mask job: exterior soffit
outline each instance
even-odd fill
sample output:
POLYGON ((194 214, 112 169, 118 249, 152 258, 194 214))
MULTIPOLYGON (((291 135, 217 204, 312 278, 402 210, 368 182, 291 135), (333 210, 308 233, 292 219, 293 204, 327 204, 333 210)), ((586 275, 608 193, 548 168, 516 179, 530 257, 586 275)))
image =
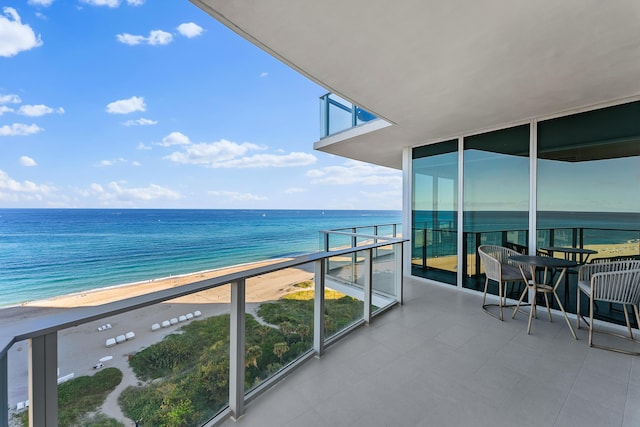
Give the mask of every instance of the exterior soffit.
POLYGON ((320 148, 329 152, 374 163, 400 168, 400 148, 514 122, 597 104, 640 94, 640 1, 620 0, 603 5, 599 0, 482 1, 466 0, 406 0, 402 2, 383 0, 250 0, 239 2, 220 0, 191 0, 195 4, 239 34, 321 85, 383 118, 395 126, 320 148))

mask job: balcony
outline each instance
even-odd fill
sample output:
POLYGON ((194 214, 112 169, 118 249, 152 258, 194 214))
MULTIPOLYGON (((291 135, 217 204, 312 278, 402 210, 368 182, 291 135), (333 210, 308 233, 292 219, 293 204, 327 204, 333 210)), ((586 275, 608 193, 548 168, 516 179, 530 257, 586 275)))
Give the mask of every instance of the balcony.
POLYGON ((368 327, 358 329, 340 344, 327 350, 322 358, 311 360, 276 387, 250 404, 245 415, 238 422, 226 421, 226 426, 463 426, 635 426, 640 424, 640 358, 587 347, 587 330, 577 330, 579 340, 573 340, 561 316, 554 315, 553 322, 548 321, 545 314, 534 321, 531 336, 526 333, 526 315, 501 322, 481 311, 481 295, 459 291, 448 287, 426 285, 414 279, 405 279, 404 305, 377 318, 368 327))
MULTIPOLYGON (((69 352, 68 341, 76 326, 112 324, 117 328, 117 316, 133 312, 142 317, 145 311, 159 319, 173 307, 186 312, 189 302, 175 297, 212 297, 211 290, 230 296, 229 301, 222 302, 223 322, 229 326, 228 336, 217 342, 206 340, 207 347, 227 346, 228 361, 213 379, 222 382, 227 397, 196 423, 176 425, 311 426, 455 425, 464 426, 485 425, 552 426, 616 425, 629 426, 640 424, 640 407, 636 404, 640 391, 640 361, 630 356, 587 347, 586 330, 577 330, 579 341, 574 340, 557 312, 552 323, 543 316, 534 321, 532 335, 526 335, 526 315, 500 322, 481 311, 481 294, 402 277, 402 247, 405 241, 399 237, 396 223, 365 228, 334 230, 321 233, 323 252, 100 306, 50 313, 28 319, 16 319, 3 327, 0 372, 1 394, 9 387, 25 386, 12 381, 11 359, 28 338, 32 371, 30 402, 34 426, 58 426, 50 417, 58 411, 56 380, 68 375, 63 366, 69 352), (310 288, 312 319, 306 334, 298 326, 283 345, 274 345, 283 352, 272 356, 267 376, 253 376, 262 364, 253 348, 251 329, 273 333, 251 321, 256 309, 249 297, 260 284, 251 280, 297 268, 307 271, 316 279, 310 288), (356 317, 331 328, 322 312, 331 316, 329 288, 349 296, 359 311, 356 317)), ((111 332, 99 332, 78 337, 84 345, 81 351, 92 357, 91 339, 101 340, 111 332)), ((137 345, 157 332, 139 330, 134 341, 125 340, 115 346, 137 345)), ((127 369, 123 383, 142 383, 127 369)), ((172 394, 167 391, 159 405, 172 406, 172 394)), ((0 395, 13 409, 17 406, 4 395, 0 395)), ((9 425, 6 413, 0 426, 9 425)))
POLYGON ((342 337, 398 304, 402 299, 402 247, 405 241, 397 237, 397 224, 381 226, 321 232, 324 251, 235 272, 95 306, 90 305, 64 310, 52 306, 26 309, 15 307, 3 312, 3 327, 0 336, 0 399, 7 403, 0 413, 0 426, 26 424, 34 426, 96 425, 105 418, 128 425, 129 420, 142 419, 141 425, 215 425, 230 417, 239 418, 245 406, 314 355, 319 356, 342 337), (286 273, 292 271, 304 279, 291 282, 286 273), (277 299, 269 291, 269 284, 283 295, 277 299), (104 395, 91 403, 95 387, 104 395))
POLYGON ((378 117, 332 93, 328 93, 320 98, 320 130, 321 128, 320 138, 324 138, 373 120, 378 117))

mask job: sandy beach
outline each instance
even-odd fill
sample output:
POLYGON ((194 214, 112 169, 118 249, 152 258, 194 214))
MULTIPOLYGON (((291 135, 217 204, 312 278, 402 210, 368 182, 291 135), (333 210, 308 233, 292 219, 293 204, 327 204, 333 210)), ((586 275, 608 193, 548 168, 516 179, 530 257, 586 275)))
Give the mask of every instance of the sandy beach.
MULTIPOLYGON (((58 355, 59 377, 91 375, 96 372, 95 366, 104 358, 112 358, 102 363, 107 367, 116 367, 124 373, 123 382, 107 399, 102 409, 108 416, 118 419, 126 425, 132 425, 132 421, 125 418, 117 404, 117 397, 124 388, 138 383, 128 365, 129 356, 161 340, 167 335, 174 332, 187 322, 196 320, 198 317, 152 331, 153 324, 168 320, 199 311, 202 318, 229 312, 230 285, 183 297, 152 306, 64 330, 58 333, 58 355), (106 347, 106 339, 133 332, 136 337, 111 347, 106 347), (111 327, 97 330, 108 323, 111 327)), ((167 278, 60 296, 0 309, 0 324, 7 324, 17 319, 50 311, 83 306, 94 306, 151 292, 178 286, 243 270, 275 263, 283 260, 278 259, 167 278)), ((246 280, 247 312, 254 312, 261 302, 278 300, 282 295, 299 290, 294 284, 314 279, 311 269, 291 268, 246 280)), ((9 405, 14 410, 19 402, 28 400, 28 342, 18 342, 10 349, 8 358, 9 386, 9 405)))

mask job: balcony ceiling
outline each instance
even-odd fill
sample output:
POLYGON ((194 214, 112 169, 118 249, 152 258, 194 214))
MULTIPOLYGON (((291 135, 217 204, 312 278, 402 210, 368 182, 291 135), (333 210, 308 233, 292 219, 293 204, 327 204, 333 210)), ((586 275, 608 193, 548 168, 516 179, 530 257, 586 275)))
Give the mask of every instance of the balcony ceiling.
POLYGON ((639 95, 640 91, 640 0, 620 0, 604 3, 600 0, 480 0, 406 0, 395 2, 384 0, 190 0, 196 5, 245 38, 327 89, 365 108, 394 125, 351 138, 316 144, 316 148, 339 155, 401 169, 401 148, 422 144, 480 130, 639 95))

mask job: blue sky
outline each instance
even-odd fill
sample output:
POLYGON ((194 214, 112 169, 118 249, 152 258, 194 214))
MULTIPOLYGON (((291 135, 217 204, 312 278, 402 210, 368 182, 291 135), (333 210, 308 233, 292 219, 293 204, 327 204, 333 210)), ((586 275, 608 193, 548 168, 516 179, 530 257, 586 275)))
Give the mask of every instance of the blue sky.
POLYGON ((0 207, 165 208, 401 209, 401 172, 357 162, 315 151, 311 148, 319 134, 319 97, 327 91, 258 49, 185 0, 28 0, 0 3, 0 207))

